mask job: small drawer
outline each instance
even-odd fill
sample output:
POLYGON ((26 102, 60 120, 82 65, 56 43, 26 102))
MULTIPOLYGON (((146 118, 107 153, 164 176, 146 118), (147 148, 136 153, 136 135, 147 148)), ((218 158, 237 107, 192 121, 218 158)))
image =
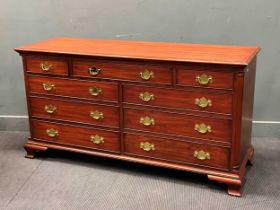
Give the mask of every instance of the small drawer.
POLYGON ((42 118, 47 119, 52 119, 66 121, 75 122, 108 127, 119 127, 119 108, 115 106, 101 105, 87 103, 83 103, 71 101, 66 101, 54 99, 33 97, 30 97, 31 113, 32 117, 42 118))
POLYGON ((232 94, 217 93, 204 90, 182 90, 166 88, 158 88, 141 86, 129 85, 124 85, 124 102, 131 104, 138 104, 152 106, 171 108, 202 111, 207 112, 230 114, 232 113, 232 94))
POLYGON ((32 123, 33 128, 32 131, 32 138, 38 139, 51 142, 68 145, 72 145, 76 147, 85 147, 93 149, 109 151, 116 152, 120 152, 119 132, 110 131, 93 128, 81 127, 63 124, 52 123, 50 122, 37 121, 33 120, 32 123))
POLYGON ((199 87, 208 88, 227 89, 232 90, 233 88, 233 83, 234 79, 233 76, 233 72, 227 70, 233 70, 237 67, 216 66, 206 65, 189 65, 185 67, 178 68, 177 73, 177 84, 179 85, 186 86, 199 87))
POLYGON ((58 58, 42 57, 34 57, 29 56, 27 57, 26 58, 26 71, 29 72, 34 73, 47 74, 60 75, 67 76, 68 74, 68 64, 67 59, 58 58))
POLYGON ((162 138, 151 136, 139 135, 126 133, 124 138, 125 140, 125 153, 133 155, 137 155, 149 157, 168 161, 179 162, 183 162, 193 164, 227 169, 229 160, 229 149, 223 147, 211 146, 213 145, 199 144, 162 138))
POLYGON ((209 140, 213 140, 223 142, 230 142, 231 136, 232 135, 231 128, 231 120, 202 117, 194 116, 185 114, 169 112, 159 111, 155 111, 148 109, 139 109, 125 108, 124 113, 124 129, 131 129, 157 133, 164 134, 174 135, 184 137, 191 137, 209 140))
POLYGON ((111 82, 89 81, 77 80, 63 79, 43 77, 33 76, 29 76, 28 79, 29 89, 30 93, 34 93, 48 95, 60 96, 76 98, 86 99, 94 101, 99 101, 118 102, 118 86, 116 82, 111 82))
POLYGON ((171 71, 171 67, 164 65, 158 65, 146 63, 146 64, 130 62, 121 61, 121 62, 114 61, 96 60, 89 60, 73 59, 73 75, 75 76, 95 78, 101 78, 121 80, 128 81, 132 81, 148 83, 170 84, 172 83, 171 76, 172 75, 171 71))

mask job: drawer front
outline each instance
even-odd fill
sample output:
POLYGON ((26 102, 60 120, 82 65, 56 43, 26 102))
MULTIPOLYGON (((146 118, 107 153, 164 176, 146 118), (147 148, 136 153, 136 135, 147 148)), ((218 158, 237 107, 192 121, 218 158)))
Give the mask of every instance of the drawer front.
MULTIPOLYGON (((222 89, 227 89, 232 90, 233 88, 233 80, 234 82, 233 74, 232 72, 214 71, 215 69, 207 66, 188 66, 190 67, 180 68, 177 71, 177 84, 180 85, 187 86, 200 87, 204 87, 222 89)), ((217 66, 215 70, 221 69, 217 66)))
POLYGON ((119 127, 119 108, 114 106, 100 105, 85 103, 80 103, 71 101, 67 101, 57 100, 45 98, 38 98, 30 97, 31 113, 32 117, 60 120, 85 123, 95 125, 102 126, 115 127, 119 127))
POLYGON ((130 129, 134 129, 143 131, 174 135, 186 137, 191 137, 204 139, 213 140, 224 142, 229 142, 231 138, 231 120, 220 119, 201 117, 194 116, 183 114, 167 112, 147 110, 134 109, 126 108, 124 111, 124 128, 130 129))
POLYGON ((90 148, 115 152, 120 152, 119 132, 108 131, 92 128, 79 127, 62 124, 58 124, 54 123, 38 121, 32 121, 32 127, 33 125, 32 133, 32 137, 34 138, 61 144, 64 144, 90 148))
POLYGON ((124 102, 129 103, 146 105, 163 107, 172 108, 185 109, 218 113, 231 114, 232 112, 232 94, 222 94, 210 92, 203 90, 194 90, 190 91, 186 90, 178 90, 162 88, 156 88, 150 87, 140 86, 124 85, 124 102))
POLYGON ((229 156, 229 150, 226 148, 202 144, 198 144, 180 141, 169 140, 156 137, 131 134, 126 133, 125 136, 125 152, 129 154, 135 155, 139 155, 149 157, 156 158, 169 161, 182 162, 206 166, 221 168, 228 168, 229 156))
POLYGON ((171 75, 171 68, 167 66, 163 65, 135 64, 137 63, 127 62, 104 61, 98 60, 77 60, 73 59, 73 75, 78 76, 96 78, 104 78, 120 80, 129 81, 133 81, 149 83, 172 84, 171 75))
POLYGON ((32 93, 36 93, 49 95, 62 96, 76 98, 86 99, 96 101, 103 101, 118 102, 118 87, 117 83, 113 82, 88 81, 63 79, 43 77, 30 76, 28 77, 29 87, 29 91, 32 93))
POLYGON ((26 57, 26 64, 27 72, 37 73, 44 74, 65 75, 64 76, 68 75, 68 63, 66 59, 57 58, 41 57, 26 57))

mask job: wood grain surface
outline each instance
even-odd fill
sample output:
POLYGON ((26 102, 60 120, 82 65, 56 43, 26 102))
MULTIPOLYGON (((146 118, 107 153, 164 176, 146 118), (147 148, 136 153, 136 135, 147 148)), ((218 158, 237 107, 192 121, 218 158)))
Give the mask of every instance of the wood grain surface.
POLYGON ((61 124, 50 122, 36 121, 32 121, 33 131, 32 129, 33 138, 53 142, 60 144, 68 145, 72 145, 80 147, 87 147, 93 149, 104 150, 108 151, 119 152, 120 148, 119 137, 119 132, 102 130, 92 127, 90 128, 86 127, 69 125, 65 124, 61 124), (91 135, 98 135, 104 137, 104 143, 98 144, 94 144, 91 140, 91 135), (57 130, 59 134, 57 137, 49 137, 46 132, 46 130, 51 128, 57 130))
POLYGON ((253 58, 259 52, 260 48, 252 46, 230 46, 214 45, 169 43, 136 41, 112 40, 83 39, 79 38, 73 38, 62 37, 58 38, 55 38, 16 48, 15 50, 22 53, 25 52, 43 52, 63 54, 85 55, 90 56, 112 57, 121 58, 148 59, 146 60, 178 61, 189 62, 210 63, 230 64, 241 65, 248 65, 253 58))

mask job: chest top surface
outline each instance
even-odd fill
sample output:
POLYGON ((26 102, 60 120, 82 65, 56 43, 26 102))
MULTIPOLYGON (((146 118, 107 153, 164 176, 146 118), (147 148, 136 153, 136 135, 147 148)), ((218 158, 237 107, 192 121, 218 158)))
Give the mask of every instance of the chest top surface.
POLYGON ((260 50, 260 48, 253 46, 235 46, 215 45, 193 44, 173 43, 153 42, 135 41, 113 40, 104 40, 90 39, 72 38, 62 37, 60 38, 55 38, 19 47, 15 49, 17 52, 24 53, 41 53, 46 52, 51 53, 73 55, 95 56, 121 58, 128 58, 150 60, 156 60, 186 62, 208 63, 219 64, 242 65, 248 65, 250 62, 257 54, 260 50))

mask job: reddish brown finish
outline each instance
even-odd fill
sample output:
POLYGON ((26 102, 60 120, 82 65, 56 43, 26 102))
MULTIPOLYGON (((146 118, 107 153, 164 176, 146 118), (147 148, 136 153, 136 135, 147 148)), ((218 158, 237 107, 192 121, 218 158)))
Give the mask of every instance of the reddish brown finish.
POLYGON ((27 67, 26 71, 29 72, 34 73, 47 74, 60 75, 67 76, 68 74, 68 64, 67 59, 50 57, 38 56, 27 56, 26 59, 26 63, 27 67), (52 66, 49 71, 43 71, 40 66, 41 64, 45 64, 52 65, 52 66))
POLYGON ((54 142, 60 144, 77 146, 90 148, 93 149, 110 151, 115 152, 119 152, 120 150, 119 137, 119 133, 114 131, 107 131, 99 129, 93 128, 88 128, 80 126, 72 126, 64 124, 59 124, 47 122, 36 121, 32 121, 33 130, 32 134, 34 139, 41 139, 45 141, 54 142), (104 137, 104 143, 98 144, 94 144, 91 140, 91 135, 98 135, 104 137), (46 130, 51 128, 56 129, 60 134, 56 137, 52 138, 47 135, 46 130))
POLYGON ((168 112, 162 112, 145 109, 125 109, 124 114, 124 128, 140 130, 150 132, 173 135, 199 138, 204 139, 215 140, 223 142, 229 142, 231 138, 231 122, 230 120, 200 117, 176 113, 168 112), (196 124, 200 124, 202 123, 211 126, 212 132, 203 134, 198 132, 194 128, 196 124), (155 125, 145 126, 140 123, 140 118, 145 116, 149 116, 155 120, 155 125))
POLYGON ((239 168, 241 160, 240 161, 240 156, 241 144, 240 146, 241 128, 242 108, 243 98, 244 78, 244 73, 242 72, 237 72, 236 74, 235 72, 234 83, 234 88, 235 92, 233 96, 233 105, 234 109, 233 122, 234 122, 232 126, 233 126, 232 130, 235 132, 233 132, 232 153, 232 168, 239 168))
POLYGON ((231 93, 210 92, 206 90, 201 89, 191 90, 185 89, 181 90, 177 90, 169 88, 159 88, 143 86, 129 85, 124 85, 124 97, 123 101, 126 103, 146 105, 151 106, 155 106, 168 108, 185 109, 194 110, 202 112, 211 112, 228 114, 232 114, 232 97, 231 93), (212 100, 212 106, 208 107, 202 108, 195 104, 195 99, 197 98, 199 99, 203 97, 212 100), (144 101, 139 98, 139 94, 144 92, 148 92, 154 94, 154 99, 147 102, 144 101))
POLYGON ((259 48, 253 47, 219 46, 165 43, 158 43, 62 38, 58 38, 15 49, 23 56, 24 71, 30 124, 31 136, 25 146, 27 153, 26 157, 33 158, 37 151, 43 151, 50 148, 100 156, 205 174, 212 180, 228 184, 228 193, 240 197, 245 175, 247 162, 253 162, 253 148, 251 144, 251 125, 256 58, 259 48), (41 72, 36 70, 28 72, 29 60, 34 58, 40 61, 51 61, 59 66, 61 61, 66 63, 66 73, 57 72, 57 67, 43 76, 38 76, 41 72), (109 117, 105 123, 94 125, 88 122, 83 112, 93 107, 103 109, 109 117), (41 107, 46 102, 55 103, 63 113, 57 112, 56 118, 46 115, 41 107), (157 124, 147 127, 139 124, 139 114, 152 114, 157 124), (195 81, 196 74, 210 74, 213 78, 213 82, 207 86, 198 85, 195 81), (212 125, 212 132, 204 134, 194 133, 194 123, 204 123, 212 125), (202 161, 194 158, 193 153, 194 148, 210 151, 211 159, 202 161), (212 107, 199 108, 194 104, 193 97, 205 97, 213 102, 212 107), (156 99, 148 103, 140 100, 138 91, 153 91, 156 99), (144 141, 151 141, 156 144, 156 150, 147 153, 139 148, 139 142, 144 141), (152 70, 156 76, 148 81, 140 80, 138 73, 146 69, 152 70), (92 65, 102 69, 98 77, 86 76, 87 68, 92 65), (104 144, 93 144, 90 140, 90 135, 102 135, 105 140, 104 144), (59 136, 55 138, 48 137, 45 130, 50 127, 59 130, 59 136), (89 88, 95 86, 102 89, 102 94, 96 97, 89 95, 89 88), (45 82, 55 83, 55 90, 45 91, 41 84, 45 82), (75 110, 70 115, 69 110, 75 110), (142 87, 139 83, 147 84, 142 87))
POLYGON ((15 49, 17 52, 24 53, 47 52, 61 54, 95 56, 121 58, 130 58, 150 60, 173 61, 207 63, 227 64, 242 65, 248 65, 250 62, 257 54, 260 50, 260 48, 251 46, 230 46, 214 45, 192 44, 174 43, 152 42, 137 41, 115 40, 107 40, 85 39, 61 37, 39 42, 32 44, 19 47, 15 49))
POLYGON ((118 88, 117 83, 113 82, 88 81, 79 80, 59 79, 61 78, 46 77, 30 76, 28 77, 29 89, 30 93, 34 93, 48 95, 68 97, 84 99, 95 101, 101 101, 118 102, 118 88), (97 96, 92 96, 89 92, 89 87, 97 87, 102 89, 102 93, 97 96), (55 89, 50 91, 45 91, 43 88, 43 83, 49 83, 55 85, 55 89))
POLYGON ((31 113, 32 117, 49 119, 54 120, 59 120, 73 122, 84 123, 94 125, 109 127, 119 127, 119 108, 115 106, 101 105, 96 104, 84 103, 69 101, 65 101, 54 99, 46 98, 30 97, 31 107, 31 113), (89 116, 92 111, 98 111, 103 113, 104 118, 96 120, 89 116), (54 113, 50 114, 45 111, 45 106, 51 106, 49 105, 57 107, 54 113))
POLYGON ((155 158, 168 161, 185 162, 193 164, 211 166, 217 168, 222 168, 227 169, 229 160, 229 153, 228 149, 219 147, 202 144, 198 144, 185 142, 181 141, 175 141, 171 139, 163 139, 161 138, 148 136, 131 134, 125 134, 125 153, 135 155, 133 154, 149 157, 155 158), (198 151, 202 150, 210 153, 210 159, 204 160, 200 160, 193 156, 196 150, 198 151), (148 142, 154 144, 155 150, 148 151, 144 151, 140 146, 140 142, 148 142))
POLYGON ((245 71, 244 81, 243 98, 241 120, 241 125, 240 148, 241 148, 240 153, 240 162, 244 161, 245 156, 248 150, 251 146, 252 130, 252 118, 253 114, 254 94, 255 83, 256 65, 256 58, 255 58, 245 71))
POLYGON ((149 64, 149 63, 136 64, 132 62, 126 62, 122 61, 122 62, 102 60, 93 59, 89 60, 73 59, 73 75, 76 76, 95 78, 103 78, 130 81, 135 81, 148 83, 152 83, 171 84, 171 73, 170 66, 162 65, 149 64), (143 80, 140 76, 140 72, 143 72, 145 70, 153 71, 154 77, 148 80, 143 80), (95 67, 101 70, 99 74, 95 76, 91 76, 87 70, 92 67, 95 67))
POLYGON ((183 67, 178 67, 177 74, 177 81, 178 85, 189 86, 197 87, 210 88, 225 89, 229 89, 229 90, 233 89, 233 71, 240 70, 242 70, 242 67, 218 65, 209 65, 203 64, 198 65, 190 64, 191 65, 181 66, 183 67), (206 74, 208 76, 212 76, 213 80, 212 82, 206 85, 202 85, 200 84, 196 81, 196 77, 202 75, 202 74, 206 74))

